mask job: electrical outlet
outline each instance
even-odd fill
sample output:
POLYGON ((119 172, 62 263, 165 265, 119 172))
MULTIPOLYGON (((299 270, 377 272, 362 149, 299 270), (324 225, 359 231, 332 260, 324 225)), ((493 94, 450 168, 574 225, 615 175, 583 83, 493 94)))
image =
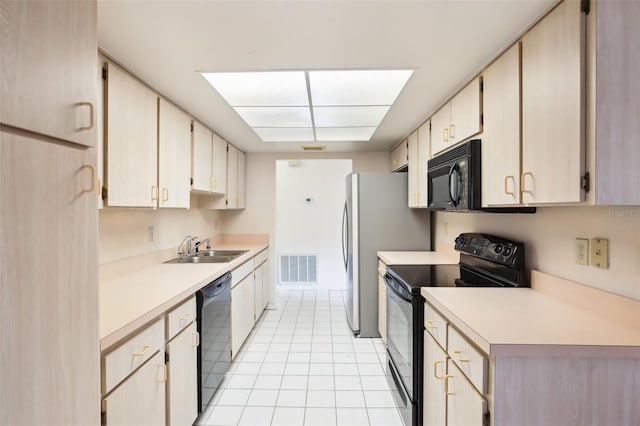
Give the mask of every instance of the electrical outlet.
POLYGON ((588 252, 589 243, 589 239, 576 238, 575 243, 575 263, 583 265, 589 265, 588 259, 589 250, 588 252))
POLYGON ((153 242, 154 240, 154 226, 148 226, 148 242, 153 242))
POLYGON ((608 269, 608 239, 594 238, 591 241, 591 264, 599 268, 608 269))

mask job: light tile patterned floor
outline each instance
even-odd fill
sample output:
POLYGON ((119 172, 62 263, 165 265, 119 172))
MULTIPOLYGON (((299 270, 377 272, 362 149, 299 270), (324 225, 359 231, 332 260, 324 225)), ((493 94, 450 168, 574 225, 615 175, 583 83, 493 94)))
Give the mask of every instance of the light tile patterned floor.
POLYGON ((196 425, 270 425, 367 426, 372 425, 403 426, 384 375, 386 356, 382 341, 378 338, 354 338, 346 321, 342 290, 280 290, 278 294, 278 309, 265 311, 234 361, 220 388, 197 421, 196 425))

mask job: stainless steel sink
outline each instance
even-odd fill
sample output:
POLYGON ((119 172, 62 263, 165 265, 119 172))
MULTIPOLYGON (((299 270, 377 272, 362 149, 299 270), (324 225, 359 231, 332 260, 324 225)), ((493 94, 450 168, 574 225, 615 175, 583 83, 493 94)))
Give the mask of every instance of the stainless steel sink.
POLYGON ((248 250, 202 250, 200 252, 163 262, 166 263, 191 264, 202 263, 227 263, 232 261, 243 254, 248 252, 248 250))

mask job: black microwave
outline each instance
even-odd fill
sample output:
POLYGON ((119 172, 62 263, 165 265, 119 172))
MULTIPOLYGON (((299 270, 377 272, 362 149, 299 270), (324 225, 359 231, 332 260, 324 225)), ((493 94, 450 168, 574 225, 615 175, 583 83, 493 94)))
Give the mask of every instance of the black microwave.
POLYGON ((428 208, 432 210, 459 211, 479 211, 497 213, 535 213, 536 207, 509 207, 483 208, 481 194, 481 140, 475 138, 451 150, 437 156, 428 161, 428 208))

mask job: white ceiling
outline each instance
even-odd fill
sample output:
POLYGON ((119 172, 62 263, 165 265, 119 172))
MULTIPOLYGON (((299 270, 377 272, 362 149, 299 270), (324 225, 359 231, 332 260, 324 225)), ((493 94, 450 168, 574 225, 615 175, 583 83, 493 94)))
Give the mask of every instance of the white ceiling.
POLYGON ((379 69, 410 68, 415 70, 406 86, 369 142, 343 142, 314 144, 327 146, 327 151, 385 151, 416 128, 459 87, 469 80, 557 0, 416 0, 412 1, 332 0, 301 1, 135 0, 98 0, 98 44, 104 52, 236 146, 250 152, 301 151, 301 143, 264 143, 207 82, 198 71, 240 71, 300 69, 379 69))

